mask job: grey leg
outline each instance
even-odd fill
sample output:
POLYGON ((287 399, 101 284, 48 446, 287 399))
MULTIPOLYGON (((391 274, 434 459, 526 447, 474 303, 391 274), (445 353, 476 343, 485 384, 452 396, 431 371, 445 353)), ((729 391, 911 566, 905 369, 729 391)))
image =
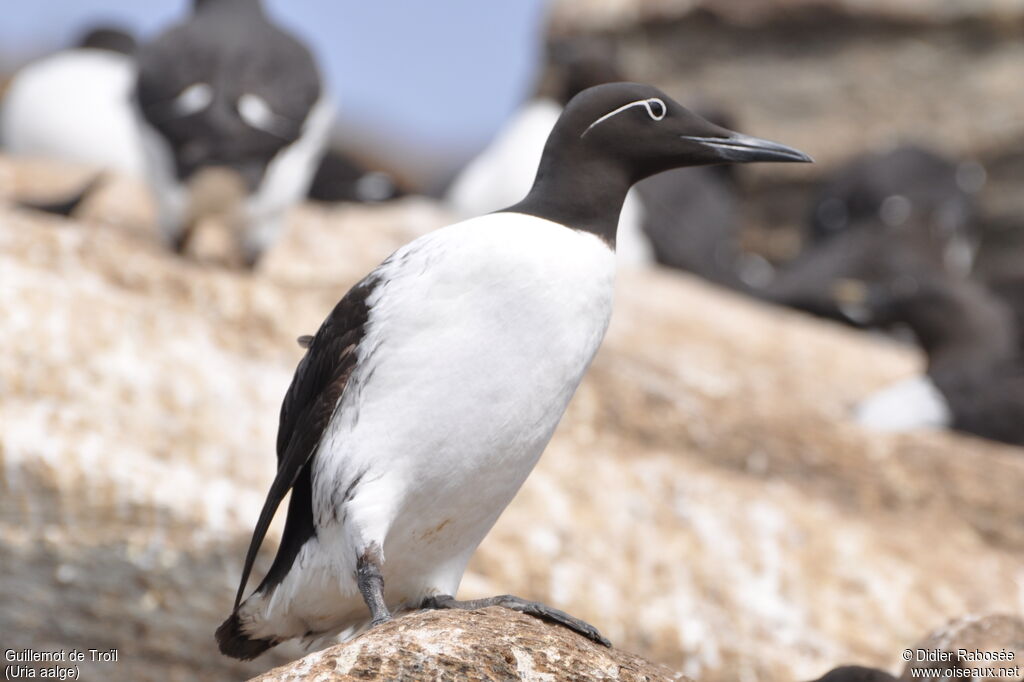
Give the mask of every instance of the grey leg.
POLYGON ((598 630, 591 625, 564 612, 539 602, 530 601, 511 595, 503 595, 481 599, 460 601, 449 595, 435 595, 425 599, 420 608, 427 609, 449 609, 474 610, 494 606, 500 606, 542 619, 565 627, 599 644, 610 647, 610 641, 603 637, 598 630))
POLYGON ((379 546, 375 543, 371 543, 357 561, 357 585, 371 613, 373 626, 386 622, 392 618, 384 599, 384 583, 381 568, 382 559, 379 546))

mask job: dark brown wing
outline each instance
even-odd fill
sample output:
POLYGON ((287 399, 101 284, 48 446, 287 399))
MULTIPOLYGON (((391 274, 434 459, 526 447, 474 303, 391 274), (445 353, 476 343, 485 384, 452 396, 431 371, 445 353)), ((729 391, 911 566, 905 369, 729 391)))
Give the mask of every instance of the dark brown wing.
POLYGON ((261 591, 279 583, 287 573, 303 544, 314 535, 310 466, 318 444, 334 413, 338 401, 357 363, 357 352, 369 314, 368 297, 381 281, 374 273, 350 290, 335 307, 310 342, 306 353, 300 362, 282 405, 277 443, 278 471, 269 491, 248 550, 234 608, 239 606, 257 553, 280 503, 290 489, 292 493, 284 534, 273 565, 259 587, 261 591))

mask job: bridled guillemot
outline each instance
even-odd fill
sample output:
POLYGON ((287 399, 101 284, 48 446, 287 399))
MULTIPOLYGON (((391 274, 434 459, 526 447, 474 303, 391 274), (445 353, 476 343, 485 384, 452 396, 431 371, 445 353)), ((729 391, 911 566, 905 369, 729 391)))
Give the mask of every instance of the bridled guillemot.
POLYGON ((504 210, 441 228, 400 248, 344 296, 313 337, 299 339, 307 349, 283 402, 277 442, 278 469, 253 535, 232 613, 215 633, 222 653, 246 660, 285 640, 348 633, 383 621, 402 609, 507 607, 561 624, 595 641, 608 644, 594 627, 554 608, 508 595, 465 602, 454 599, 468 560, 536 464, 602 340, 611 315, 618 215, 630 186, 646 177, 674 167, 761 161, 807 162, 809 157, 789 147, 725 130, 695 115, 652 86, 618 82, 587 89, 570 101, 551 132, 532 188, 522 201, 504 210), (245 595, 251 568, 276 510, 289 489, 291 493, 284 533, 274 562, 254 592, 245 595))

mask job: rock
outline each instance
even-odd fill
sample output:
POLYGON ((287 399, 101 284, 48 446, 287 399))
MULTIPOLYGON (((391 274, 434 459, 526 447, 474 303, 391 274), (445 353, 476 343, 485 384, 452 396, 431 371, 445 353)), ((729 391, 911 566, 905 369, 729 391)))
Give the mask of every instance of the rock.
MULTIPOLYGON (((864 432, 850 419, 850 408, 871 391, 920 369, 921 358, 906 348, 734 296, 681 275, 660 271, 620 275, 615 315, 605 343, 540 464, 471 562, 459 596, 467 598, 512 593, 546 602, 592 623, 619 647, 706 682, 754 678, 768 682, 815 678, 842 660, 887 668, 898 651, 935 624, 966 613, 1024 609, 1019 590, 1024 560, 1023 450, 936 431, 896 435, 864 432)), ((103 220, 66 220, 0 206, 0 583, 0 629, 8 648, 120 648, 120 663, 83 665, 82 679, 243 679, 306 654, 299 646, 282 645, 251 664, 219 656, 212 632, 230 610, 250 534, 274 471, 274 440, 281 399, 302 351, 295 338, 313 331, 343 292, 398 245, 447 218, 428 200, 410 199, 376 207, 303 208, 295 213, 287 235, 254 273, 202 265, 168 254, 143 218, 146 200, 124 183, 110 187, 103 220)), ((40 196, 17 164, 0 160, 0 176, 40 196)), ((282 520, 278 518, 255 570, 258 576, 269 566, 282 520)))
POLYGON ((365 633, 350 642, 323 650, 255 678, 252 682, 326 682, 357 679, 394 682, 440 680, 552 682, 556 680, 603 680, 629 682, 657 682, 687 679, 680 674, 620 650, 597 645, 563 628, 497 606, 473 612, 432 611, 405 615, 365 633))
POLYGON ((958 2, 946 0, 903 0, 897 3, 886 0, 763 0, 755 4, 742 0, 558 0, 554 3, 551 21, 556 30, 563 32, 580 31, 619 30, 638 24, 650 24, 678 20, 701 12, 713 14, 740 26, 761 26, 774 20, 784 19, 801 11, 816 12, 826 10, 864 20, 883 20, 903 23, 942 24, 968 20, 995 20, 1009 22, 1024 16, 1024 3, 1019 0, 971 0, 958 2))
POLYGON ((927 682, 955 679, 971 679, 980 682, 991 680, 1024 679, 1024 620, 1018 616, 1004 615, 970 616, 959 618, 934 631, 911 649, 914 659, 905 666, 900 681, 920 680, 927 682), (929 659, 928 654, 939 653, 939 660, 929 659), (924 660, 918 661, 920 651, 925 653, 924 660))

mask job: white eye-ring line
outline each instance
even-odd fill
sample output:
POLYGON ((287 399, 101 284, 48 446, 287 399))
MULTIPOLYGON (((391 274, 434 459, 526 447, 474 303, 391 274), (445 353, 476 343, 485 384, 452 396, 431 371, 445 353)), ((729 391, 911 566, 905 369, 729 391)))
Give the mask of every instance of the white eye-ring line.
POLYGON ((633 107, 639 106, 643 106, 652 120, 659 121, 663 119, 667 113, 667 108, 664 102, 659 98, 648 98, 646 99, 634 101, 621 106, 597 119, 584 130, 580 137, 582 138, 588 132, 597 125, 615 115, 633 107), (656 103, 660 108, 660 114, 655 114, 652 104, 656 103))

